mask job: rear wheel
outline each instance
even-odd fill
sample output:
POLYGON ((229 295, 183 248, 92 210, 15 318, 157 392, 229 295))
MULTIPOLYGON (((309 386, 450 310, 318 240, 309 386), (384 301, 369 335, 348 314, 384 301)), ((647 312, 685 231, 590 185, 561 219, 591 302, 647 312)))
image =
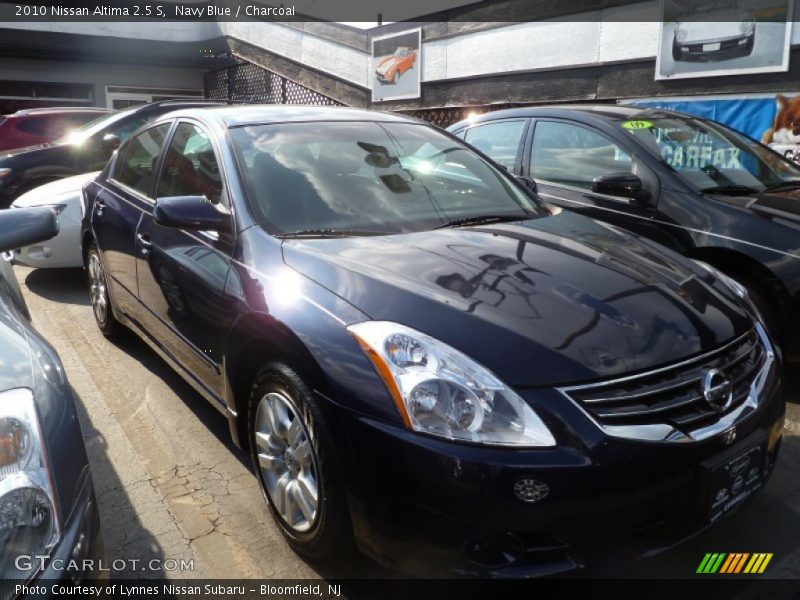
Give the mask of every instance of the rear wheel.
POLYGON ((342 554, 342 550, 349 548, 352 534, 344 496, 327 423, 315 402, 310 388, 296 371, 283 363, 270 363, 261 369, 254 382, 249 402, 249 436, 251 456, 255 470, 272 515, 289 543, 298 553, 314 558, 330 558, 342 554))
POLYGON ((103 334, 107 337, 114 335, 120 325, 114 316, 105 273, 97 246, 92 242, 87 252, 87 264, 88 280, 90 291, 90 299, 96 323, 103 334))

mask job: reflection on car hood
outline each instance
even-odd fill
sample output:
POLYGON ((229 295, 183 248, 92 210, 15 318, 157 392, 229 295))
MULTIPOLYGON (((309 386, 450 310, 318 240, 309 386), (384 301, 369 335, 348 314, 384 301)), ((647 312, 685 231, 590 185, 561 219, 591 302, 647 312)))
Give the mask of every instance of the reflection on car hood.
POLYGON ((64 178, 48 183, 38 187, 20 196, 13 202, 13 206, 18 207, 31 207, 51 204, 58 199, 66 199, 66 197, 79 199, 81 190, 84 184, 96 178, 100 171, 64 178))
POLYGON ((621 374, 665 364, 714 348, 746 330, 752 322, 727 288, 714 289, 699 279, 704 271, 646 241, 639 240, 613 227, 565 211, 555 216, 514 223, 376 237, 286 241, 283 246, 286 263, 336 293, 375 319, 399 322, 427 333, 471 355, 513 385, 534 385, 573 382, 621 374))

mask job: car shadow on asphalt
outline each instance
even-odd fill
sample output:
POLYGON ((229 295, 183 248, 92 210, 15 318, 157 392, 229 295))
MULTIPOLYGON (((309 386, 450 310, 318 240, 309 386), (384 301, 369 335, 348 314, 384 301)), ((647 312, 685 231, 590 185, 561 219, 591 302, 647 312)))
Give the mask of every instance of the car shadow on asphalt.
POLYGON ((25 276, 25 284, 31 292, 41 297, 54 302, 88 306, 90 303, 89 294, 83 269, 79 268, 67 268, 63 269, 33 269, 25 276))
POLYGON ((76 410, 81 427, 92 475, 106 553, 103 565, 113 571, 95 573, 99 577, 107 576, 111 579, 157 579, 163 577, 163 572, 153 565, 163 565, 165 560, 173 558, 165 555, 157 539, 141 522, 129 496, 131 487, 141 484, 149 486, 149 482, 121 481, 117 470, 109 455, 109 445, 104 435, 95 427, 82 399, 73 388, 76 410))

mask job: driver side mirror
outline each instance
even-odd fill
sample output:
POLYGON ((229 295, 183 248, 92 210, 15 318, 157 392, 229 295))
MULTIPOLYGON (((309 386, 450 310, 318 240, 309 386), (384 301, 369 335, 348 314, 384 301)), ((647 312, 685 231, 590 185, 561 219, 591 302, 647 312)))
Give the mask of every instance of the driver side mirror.
POLYGON ((30 208, 8 209, 0 211, 0 252, 10 252, 16 249, 39 243, 52 238, 58 233, 59 227, 55 211, 49 207, 28 207, 30 208))
POLYGON ((531 178, 523 176, 515 176, 515 179, 529 191, 535 194, 537 191, 537 185, 535 181, 531 178))
POLYGON ((597 177, 592 181, 591 190, 596 193, 613 196, 628 198, 644 203, 649 199, 650 195, 648 191, 644 189, 640 178, 634 173, 614 173, 602 175, 597 177))
POLYGON ((186 230, 226 232, 230 230, 231 222, 230 214, 221 210, 219 205, 213 203, 203 196, 177 196, 157 198, 153 212, 154 222, 162 226, 186 230))
POLYGON ((108 153, 112 153, 120 147, 121 141, 117 135, 112 133, 108 133, 102 137, 101 144, 102 149, 108 153))

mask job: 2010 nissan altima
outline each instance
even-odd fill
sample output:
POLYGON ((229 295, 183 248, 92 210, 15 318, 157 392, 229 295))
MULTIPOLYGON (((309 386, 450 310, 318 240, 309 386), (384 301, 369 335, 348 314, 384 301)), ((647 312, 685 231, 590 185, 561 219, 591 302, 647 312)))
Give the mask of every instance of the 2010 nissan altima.
POLYGON ((86 186, 83 246, 96 322, 107 336, 123 325, 135 331, 228 419, 234 440, 248 447, 269 507, 292 547, 313 558, 336 554, 352 536, 361 550, 383 562, 414 573, 532 576, 574 570, 613 543, 643 552, 669 546, 732 513, 764 485, 778 453, 784 410, 778 371, 779 358, 741 287, 715 271, 619 229, 570 212, 548 209, 520 182, 445 132, 409 118, 357 110, 301 107, 226 107, 175 112, 154 121, 123 145, 98 178, 86 186))

